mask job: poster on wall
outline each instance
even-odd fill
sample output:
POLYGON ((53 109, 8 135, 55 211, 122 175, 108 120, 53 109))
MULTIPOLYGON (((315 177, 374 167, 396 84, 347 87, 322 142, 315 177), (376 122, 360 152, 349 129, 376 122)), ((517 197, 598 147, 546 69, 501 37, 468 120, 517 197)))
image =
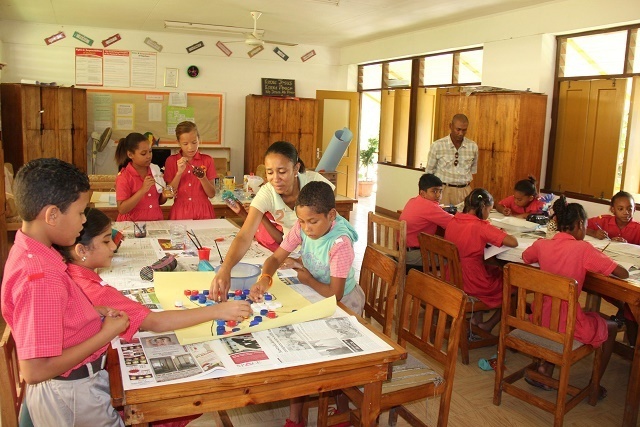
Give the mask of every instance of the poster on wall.
POLYGON ((194 111, 193 107, 183 107, 167 106, 166 110, 167 118, 166 125, 167 123, 167 134, 171 135, 175 134, 175 129, 178 124, 183 121, 190 121, 195 123, 195 118, 194 111))
POLYGON ((104 87, 130 87, 130 52, 123 50, 104 50, 103 68, 104 82, 104 87))
POLYGON ((131 51, 131 87, 145 87, 156 88, 156 83, 157 57, 157 52, 151 52, 131 51))
POLYGON ((75 48, 75 85, 80 86, 102 86, 103 82, 103 49, 81 48, 75 48))

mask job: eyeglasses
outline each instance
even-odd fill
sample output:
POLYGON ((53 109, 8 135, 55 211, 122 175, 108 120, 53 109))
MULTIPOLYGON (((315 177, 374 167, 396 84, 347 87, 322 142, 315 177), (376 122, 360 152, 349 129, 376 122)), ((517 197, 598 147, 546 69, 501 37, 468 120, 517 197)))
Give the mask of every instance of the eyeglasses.
POLYGON ((454 167, 457 167, 459 163, 458 159, 459 155, 459 154, 456 150, 455 156, 454 167))

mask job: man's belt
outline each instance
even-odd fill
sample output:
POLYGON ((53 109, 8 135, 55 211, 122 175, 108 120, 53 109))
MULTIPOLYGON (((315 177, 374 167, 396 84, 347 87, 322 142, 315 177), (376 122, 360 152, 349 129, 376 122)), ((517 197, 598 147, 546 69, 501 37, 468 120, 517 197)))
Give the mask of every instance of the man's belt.
POLYGON ((464 184, 453 184, 443 183, 444 186, 446 186, 454 188, 464 188, 468 186, 469 185, 468 183, 464 184))

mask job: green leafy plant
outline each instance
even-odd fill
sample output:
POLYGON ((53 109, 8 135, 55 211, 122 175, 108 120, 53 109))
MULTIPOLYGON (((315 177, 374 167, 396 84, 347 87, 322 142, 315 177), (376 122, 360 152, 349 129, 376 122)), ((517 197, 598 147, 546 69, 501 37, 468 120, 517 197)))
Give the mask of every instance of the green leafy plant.
POLYGON ((368 146, 366 149, 360 150, 359 157, 361 166, 364 167, 366 172, 364 176, 365 180, 370 181, 369 172, 369 168, 373 163, 377 161, 377 154, 378 150, 379 142, 378 138, 374 137, 368 139, 368 146))

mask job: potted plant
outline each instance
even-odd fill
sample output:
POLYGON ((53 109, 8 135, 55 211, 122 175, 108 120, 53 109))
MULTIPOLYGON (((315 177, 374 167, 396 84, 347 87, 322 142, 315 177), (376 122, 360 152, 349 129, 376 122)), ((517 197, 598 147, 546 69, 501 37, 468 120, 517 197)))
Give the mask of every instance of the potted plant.
POLYGON ((369 168, 377 159, 377 154, 379 141, 378 138, 373 137, 368 139, 368 146, 366 149, 360 150, 359 156, 360 160, 360 166, 365 169, 364 179, 359 179, 358 184, 358 196, 367 197, 371 195, 374 183, 374 182, 369 175, 369 168))

